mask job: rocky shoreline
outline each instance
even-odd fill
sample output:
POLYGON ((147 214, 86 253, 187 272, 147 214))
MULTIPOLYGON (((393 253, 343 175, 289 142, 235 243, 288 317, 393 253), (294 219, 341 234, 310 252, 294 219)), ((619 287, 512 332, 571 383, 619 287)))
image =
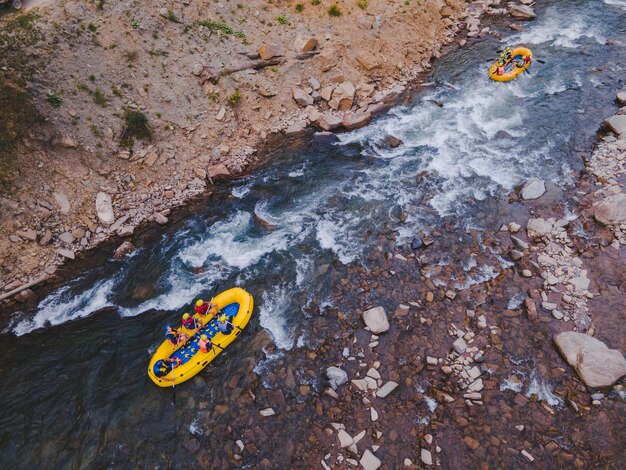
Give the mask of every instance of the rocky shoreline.
MULTIPOLYGON (((105 130, 105 141, 82 135, 80 140, 62 129, 69 118, 74 124, 78 120, 76 108, 63 117, 56 115, 51 119, 59 129, 41 131, 54 142, 55 152, 31 151, 40 144, 33 133, 26 143, 32 154, 23 158, 18 198, 5 193, 0 200, 1 210, 8 215, 0 228, 2 235, 3 268, 1 286, 3 300, 18 294, 17 302, 34 301, 32 287, 54 281, 58 267, 86 253, 106 240, 129 238, 139 229, 149 224, 167 224, 171 211, 207 193, 220 181, 251 171, 271 157, 271 149, 283 147, 286 142, 308 137, 316 129, 323 133, 364 126, 375 116, 397 103, 415 87, 446 44, 466 45, 467 38, 496 33, 487 27, 480 29, 480 15, 510 14, 516 19, 533 19, 531 8, 498 8, 498 2, 466 3, 451 1, 432 11, 416 12, 416 18, 423 14, 436 14, 439 22, 437 34, 422 39, 429 44, 415 46, 420 53, 408 63, 389 64, 394 54, 380 50, 385 44, 380 38, 387 28, 371 8, 358 18, 359 28, 372 36, 377 44, 373 51, 349 49, 350 55, 329 56, 321 36, 309 33, 318 23, 297 26, 294 44, 296 56, 286 52, 289 42, 282 36, 274 43, 262 43, 255 53, 246 47, 248 61, 275 61, 276 65, 261 64, 266 68, 311 61, 316 62, 286 77, 301 86, 269 93, 266 84, 252 84, 263 100, 263 106, 246 101, 232 110, 218 102, 209 127, 234 127, 235 131, 220 132, 220 144, 214 144, 211 158, 195 157, 198 146, 205 147, 211 140, 210 133, 199 135, 201 124, 181 125, 174 131, 182 140, 177 148, 191 155, 182 159, 163 158, 171 144, 156 137, 150 144, 138 141, 130 151, 119 146, 112 137, 122 131, 105 130), (109 154, 110 164, 86 165, 82 155, 93 154, 96 147, 109 154), (53 165, 60 178, 44 181, 48 165, 53 165), (59 167, 59 154, 67 158, 67 168, 59 167), (381 80, 380 74, 391 68, 395 71, 381 80), (320 79, 304 76, 312 73, 324 75, 320 79), (73 170, 78 175, 80 186, 70 175, 73 170), (259 115, 261 107, 268 108, 264 115, 259 115)), ((247 63, 242 64, 244 72, 216 73, 214 64, 195 63, 191 74, 207 97, 218 96, 229 81, 240 82, 237 73, 245 75, 247 63)), ((96 12, 73 5, 69 17, 82 18, 80 25, 84 25, 96 12)), ((130 100, 130 109, 144 110, 150 99, 141 88, 139 100, 130 100)), ((53 4, 43 10, 51 19, 58 15, 53 4)), ((83 100, 83 112, 97 110, 83 100)), ((56 71, 45 86, 53 86, 54 76, 63 76, 56 71)), ((422 40, 411 35, 410 41, 422 40)), ((125 241, 122 251, 130 247, 125 241)))

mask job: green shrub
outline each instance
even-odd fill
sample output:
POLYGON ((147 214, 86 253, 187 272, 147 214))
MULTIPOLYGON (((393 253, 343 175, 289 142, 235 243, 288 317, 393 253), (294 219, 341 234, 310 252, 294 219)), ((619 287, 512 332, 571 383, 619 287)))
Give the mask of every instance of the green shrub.
POLYGON ((98 88, 96 88, 96 89, 92 91, 94 102, 100 106, 105 107, 108 105, 108 100, 105 94, 98 88))
POLYGON ((238 105, 242 97, 241 93, 237 89, 233 94, 228 97, 228 102, 229 100, 230 105, 234 107, 238 105))
POLYGON ((60 107, 60 106, 62 102, 62 98, 57 94, 53 92, 49 91, 46 95, 46 99, 52 106, 56 107, 60 107))
POLYGON ((311 4, 315 6, 320 5, 321 1, 322 0, 311 0, 311 4))
POLYGON ((178 23, 182 23, 182 22, 176 15, 172 10, 168 10, 166 16, 167 19, 172 22, 178 23))
POLYGON ((368 6, 368 0, 358 0, 357 2, 357 6, 361 9, 365 10, 368 6))
POLYGON ((132 109, 126 109, 123 116, 125 123, 125 127, 121 137, 122 143, 127 146, 132 146, 134 139, 150 139, 152 135, 151 131, 148 125, 148 119, 146 115, 140 111, 130 110, 132 109))
POLYGON ((276 17, 276 19, 280 24, 284 25, 288 24, 288 22, 287 18, 283 15, 276 17))
POLYGON ((304 5, 301 3, 297 3, 294 8, 296 12, 301 13, 304 9, 304 5))
POLYGON ((342 16, 342 13, 338 5, 335 3, 336 4, 332 4, 328 10, 328 14, 333 17, 337 17, 342 16))

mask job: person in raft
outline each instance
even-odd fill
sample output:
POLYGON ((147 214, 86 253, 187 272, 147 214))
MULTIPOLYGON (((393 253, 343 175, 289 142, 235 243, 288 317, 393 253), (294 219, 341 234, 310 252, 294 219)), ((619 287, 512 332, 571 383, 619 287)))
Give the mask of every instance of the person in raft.
POLYGON ((180 333, 169 325, 165 327, 166 334, 165 337, 171 345, 175 347, 182 343, 186 342, 189 338, 188 334, 180 333))
POLYGON ((200 352, 206 353, 212 350, 213 346, 211 341, 207 336, 206 334, 202 334, 199 341, 198 340, 198 345, 200 349, 200 352))
POLYGON ((507 61, 511 59, 512 55, 512 48, 509 46, 507 46, 504 52, 505 58, 507 61))
POLYGON ((497 67, 496 72, 499 76, 504 74, 504 60, 500 58, 497 62, 497 67))
POLYGON ((155 362, 153 369, 153 371, 156 377, 163 377, 169 374, 172 370, 174 368, 181 364, 182 362, 180 358, 165 358, 155 362))
POLYGON ((207 321, 211 320, 219 311, 217 304, 213 303, 212 301, 206 302, 200 299, 196 302, 195 311, 201 318, 207 317, 207 321))
POLYGON ((194 335, 200 327, 201 328, 202 324, 200 320, 190 316, 189 313, 184 313, 182 317, 182 326, 188 330, 194 332, 194 335))
POLYGON ((227 316, 223 313, 218 319, 218 327, 220 332, 224 334, 229 334, 231 333, 233 329, 233 325, 228 320, 227 316))

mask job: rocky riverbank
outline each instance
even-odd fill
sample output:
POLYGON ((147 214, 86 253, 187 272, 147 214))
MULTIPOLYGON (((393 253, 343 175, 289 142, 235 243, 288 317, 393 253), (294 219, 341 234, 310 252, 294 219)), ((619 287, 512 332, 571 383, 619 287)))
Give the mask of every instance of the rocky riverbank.
MULTIPOLYGON (((624 134, 613 117, 606 121, 609 132, 602 135, 577 183, 563 192, 539 180, 530 181, 509 197, 516 220, 501 220, 492 233, 473 231, 462 234, 451 226, 448 233, 434 231, 426 244, 396 245, 394 237, 381 236, 379 250, 371 251, 362 265, 335 265, 324 268, 334 286, 330 307, 309 303, 306 347, 284 354, 276 353, 262 331, 254 340, 266 353, 247 365, 250 372, 217 392, 214 404, 205 403, 194 421, 194 434, 183 444, 201 465, 222 468, 238 463, 263 468, 281 468, 287 465, 329 468, 489 468, 622 468, 626 462, 622 444, 626 438, 623 422, 625 389, 622 377, 626 374, 624 316, 624 205, 619 202, 624 192, 624 134), (230 443, 220 455, 212 453, 207 442, 224 428, 230 443), (262 445, 269 437, 284 444, 279 454, 262 445), (490 264, 497 267, 487 276, 475 276, 490 264), (470 264, 457 261, 471 258, 470 264)), ((190 401, 203 381, 197 378, 186 392, 190 401)))
MULTIPOLYGON (((442 45, 456 43, 462 47, 468 39, 495 32, 480 26, 480 16, 510 13, 515 19, 535 17, 529 7, 500 7, 497 1, 468 3, 458 0, 425 3, 347 2, 313 2, 309 4, 267 4, 263 2, 182 4, 172 9, 160 1, 131 8, 102 2, 45 3, 26 13, 28 22, 10 14, 0 20, 20 37, 27 26, 30 40, 18 41, 24 57, 35 58, 36 74, 29 76, 25 87, 33 98, 40 124, 25 131, 18 145, 18 156, 2 170, 0 245, 3 269, 0 284, 4 296, 24 287, 53 278, 58 266, 110 238, 131 238, 140 224, 167 224, 170 210, 209 190, 223 177, 229 178, 251 170, 284 141, 312 130, 334 131, 359 127, 396 102, 441 53, 442 45)), ((17 79, 10 62, 2 77, 5 84, 17 79)), ((32 293, 25 289, 18 301, 32 299, 32 293)))

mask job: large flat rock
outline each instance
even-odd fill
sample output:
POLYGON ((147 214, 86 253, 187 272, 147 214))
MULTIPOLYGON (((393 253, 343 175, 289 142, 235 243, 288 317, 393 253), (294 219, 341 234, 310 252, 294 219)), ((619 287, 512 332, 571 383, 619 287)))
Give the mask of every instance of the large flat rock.
POLYGON ((561 353, 567 361, 576 371, 585 384, 591 387, 609 387, 626 374, 626 361, 620 351, 608 348, 603 342, 591 336, 577 332, 569 331, 560 333, 554 337, 554 341, 561 353))

